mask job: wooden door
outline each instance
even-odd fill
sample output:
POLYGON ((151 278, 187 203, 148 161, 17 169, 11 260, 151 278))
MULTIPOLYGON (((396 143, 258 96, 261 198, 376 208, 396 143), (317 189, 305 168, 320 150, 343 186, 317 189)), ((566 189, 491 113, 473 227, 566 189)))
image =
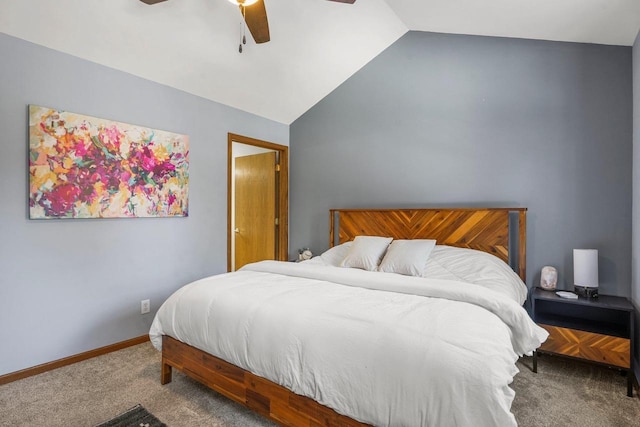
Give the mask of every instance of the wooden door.
POLYGON ((234 232, 235 240, 235 271, 247 263, 276 258, 276 151, 235 158, 235 228, 234 232))

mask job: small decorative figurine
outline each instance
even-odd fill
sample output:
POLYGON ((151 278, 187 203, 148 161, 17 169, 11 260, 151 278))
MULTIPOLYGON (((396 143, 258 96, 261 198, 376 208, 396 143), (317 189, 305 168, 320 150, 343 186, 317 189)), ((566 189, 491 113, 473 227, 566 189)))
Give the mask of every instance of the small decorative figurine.
POLYGON ((301 261, 307 260, 312 258, 313 255, 309 248, 303 248, 298 251, 299 253, 298 260, 301 261))
POLYGON ((556 289, 557 281, 557 271, 555 267, 550 266, 546 266, 542 268, 541 275, 541 280, 540 287, 546 290, 552 291, 556 289))

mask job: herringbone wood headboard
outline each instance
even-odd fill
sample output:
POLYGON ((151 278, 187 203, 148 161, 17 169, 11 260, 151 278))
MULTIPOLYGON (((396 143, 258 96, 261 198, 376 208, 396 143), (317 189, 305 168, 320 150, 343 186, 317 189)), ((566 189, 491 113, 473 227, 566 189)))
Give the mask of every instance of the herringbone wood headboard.
POLYGON ((526 277, 526 208, 430 208, 426 209, 330 209, 330 247, 352 240, 359 235, 387 236, 396 239, 435 239, 439 244, 474 249, 490 253, 508 263, 510 254, 509 247, 510 236, 509 223, 509 213, 518 213, 518 273, 524 282, 526 277), (337 242, 336 239, 336 220, 337 222, 337 242))

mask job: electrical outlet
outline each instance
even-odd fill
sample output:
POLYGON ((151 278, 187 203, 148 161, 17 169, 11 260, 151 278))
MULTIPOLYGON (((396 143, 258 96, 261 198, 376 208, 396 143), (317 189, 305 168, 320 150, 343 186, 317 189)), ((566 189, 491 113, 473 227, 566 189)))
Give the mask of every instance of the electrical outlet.
POLYGON ((150 300, 148 299, 141 301, 141 314, 145 314, 150 312, 150 300))

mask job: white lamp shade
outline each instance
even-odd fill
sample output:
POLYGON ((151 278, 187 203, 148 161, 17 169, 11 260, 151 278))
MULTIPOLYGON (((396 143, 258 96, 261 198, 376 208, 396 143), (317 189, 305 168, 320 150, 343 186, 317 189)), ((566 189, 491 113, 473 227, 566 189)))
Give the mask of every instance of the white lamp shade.
POLYGON ((599 284, 598 277, 598 250, 594 249, 573 249, 574 271, 574 285, 584 287, 597 288, 599 284))

